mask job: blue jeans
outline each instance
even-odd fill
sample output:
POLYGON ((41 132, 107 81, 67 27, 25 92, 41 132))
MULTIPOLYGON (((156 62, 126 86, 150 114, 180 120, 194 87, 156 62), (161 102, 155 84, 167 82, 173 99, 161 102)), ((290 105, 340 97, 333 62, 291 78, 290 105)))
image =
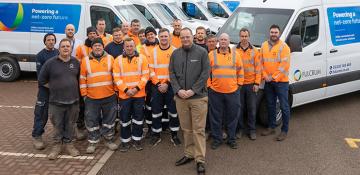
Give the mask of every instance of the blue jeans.
POLYGON ((265 94, 267 102, 268 113, 269 125, 270 128, 275 128, 276 126, 276 105, 277 99, 279 99, 281 112, 282 112, 282 124, 281 131, 287 133, 288 131, 290 115, 290 108, 288 99, 289 87, 289 83, 287 82, 270 82, 265 84, 265 94))
POLYGON ((116 95, 112 95, 112 96, 101 99, 92 99, 87 97, 85 101, 85 124, 88 131, 88 141, 91 143, 99 143, 101 134, 107 141, 112 140, 114 136, 115 132, 115 124, 117 105, 116 95))
POLYGON ((248 85, 243 85, 240 91, 240 104, 241 102, 240 108, 239 121, 238 126, 239 130, 243 130, 244 129, 243 122, 245 114, 245 110, 247 113, 247 126, 250 134, 251 133, 255 133, 256 131, 256 119, 257 107, 256 105, 257 95, 258 94, 253 91, 253 84, 246 84, 248 85))
POLYGON ((44 132, 44 127, 45 127, 48 120, 49 100, 49 89, 42 86, 39 86, 38 89, 37 101, 35 106, 34 115, 34 122, 32 134, 32 137, 41 137, 44 132))
POLYGON ((227 132, 229 139, 227 140, 231 142, 236 140, 236 128, 238 123, 238 119, 240 106, 240 100, 239 102, 240 94, 239 89, 232 93, 220 93, 213 90, 209 88, 209 97, 210 111, 209 109, 210 115, 210 119, 211 133, 214 141, 222 143, 222 137, 223 121, 227 129, 227 132))
POLYGON ((144 109, 145 102, 145 98, 141 97, 140 98, 132 97, 133 98, 124 99, 120 99, 121 110, 120 113, 121 130, 120 139, 122 143, 127 143, 131 141, 132 140, 139 141, 142 139, 143 131, 144 109))

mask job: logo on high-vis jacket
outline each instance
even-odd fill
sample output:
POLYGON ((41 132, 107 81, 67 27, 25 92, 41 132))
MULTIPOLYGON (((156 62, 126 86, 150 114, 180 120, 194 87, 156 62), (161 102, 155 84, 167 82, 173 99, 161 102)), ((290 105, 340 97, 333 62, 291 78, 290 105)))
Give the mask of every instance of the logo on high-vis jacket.
MULTIPOLYGON (((24 13, 23 7, 21 3, 18 3, 18 9, 14 20, 11 26, 9 27, 4 24, 3 21, 0 20, 0 30, 3 31, 12 31, 16 29, 22 22, 23 21, 24 13)), ((1 6, 3 6, 2 4, 1 6)))

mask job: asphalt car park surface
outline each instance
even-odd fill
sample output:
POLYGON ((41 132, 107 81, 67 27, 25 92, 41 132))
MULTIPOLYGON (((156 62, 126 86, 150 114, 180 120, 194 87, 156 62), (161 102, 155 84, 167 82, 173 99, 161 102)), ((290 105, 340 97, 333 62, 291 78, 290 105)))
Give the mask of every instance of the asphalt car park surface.
MULTIPOLYGON (((275 135, 263 137, 258 134, 263 130, 263 126, 258 126, 256 141, 250 141, 246 136, 238 140, 239 148, 234 151, 224 144, 217 150, 211 150, 208 141, 207 154, 206 174, 210 175, 227 174, 231 175, 244 174, 267 174, 271 175, 286 174, 319 174, 330 175, 347 174, 355 175, 360 174, 360 149, 356 147, 360 144, 360 91, 349 94, 305 105, 292 109, 292 113, 288 138, 282 142, 274 141, 275 135)), ((42 151, 36 151, 32 148, 31 139, 31 133, 33 121, 33 109, 36 99, 37 87, 35 74, 26 73, 22 75, 18 81, 9 83, 0 82, 0 126, 2 130, 0 136, 0 174, 107 174, 120 174, 124 175, 145 174, 158 175, 167 174, 186 175, 196 174, 194 162, 180 167, 175 167, 174 162, 182 156, 183 146, 175 147, 170 143, 170 134, 162 133, 162 142, 157 146, 153 148, 149 146, 148 140, 144 140, 144 150, 139 152, 132 148, 128 153, 114 152, 109 152, 101 145, 94 155, 85 155, 86 141, 75 141, 76 146, 82 153, 83 159, 77 158, 60 158, 56 161, 50 161, 43 156, 49 152, 49 148, 42 151)), ((45 135, 46 141, 50 143, 52 128, 48 121, 45 135)))

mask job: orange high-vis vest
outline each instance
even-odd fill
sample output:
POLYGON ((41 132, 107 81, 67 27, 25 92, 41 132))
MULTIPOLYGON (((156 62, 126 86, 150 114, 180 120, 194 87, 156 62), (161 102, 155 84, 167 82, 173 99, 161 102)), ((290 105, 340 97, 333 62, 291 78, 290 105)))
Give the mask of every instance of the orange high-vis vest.
POLYGON ((126 89, 130 90, 130 89, 138 87, 141 90, 136 94, 132 97, 145 97, 145 86, 149 78, 149 75, 148 62, 144 55, 139 54, 141 55, 137 56, 136 56, 131 59, 131 63, 127 57, 123 57, 123 55, 118 56, 115 60, 113 71, 114 81, 116 85, 119 90, 119 98, 123 99, 127 99, 130 98, 125 92, 126 89))
POLYGON ((236 48, 231 48, 228 53, 224 54, 219 52, 219 50, 210 51, 209 55, 211 70, 211 74, 208 80, 208 86, 213 90, 220 93, 231 93, 237 90, 239 86, 243 85, 244 79, 244 71, 242 62, 240 56, 236 51, 236 48))
POLYGON ((249 47, 244 53, 244 50, 240 48, 237 49, 237 51, 240 55, 240 57, 242 60, 244 71, 244 84, 253 84, 260 85, 261 81, 261 69, 260 54, 258 50, 258 49, 253 46, 252 47, 252 48, 249 47))
POLYGON ((128 37, 132 38, 134 40, 136 48, 138 45, 141 45, 141 42, 138 36, 139 35, 134 35, 129 29, 127 36, 128 34, 128 37))
POLYGON ((76 48, 76 55, 77 61, 78 59, 81 63, 81 59, 82 61, 84 57, 88 57, 92 51, 92 48, 90 47, 88 47, 84 44, 80 45, 76 48))
POLYGON ((279 41, 279 42, 275 44, 275 45, 271 47, 268 41, 267 41, 263 43, 260 52, 263 72, 262 70, 262 76, 265 77, 270 76, 272 77, 274 82, 289 82, 288 76, 289 72, 290 62, 290 49, 286 43, 280 40, 279 41))
POLYGON ((140 49, 140 54, 144 55, 148 61, 148 63, 150 58, 153 54, 153 52, 154 48, 159 44, 154 45, 150 45, 148 46, 145 44, 144 43, 140 49))
POLYGON ((110 34, 105 33, 105 35, 102 35, 100 36, 103 42, 104 46, 105 48, 105 46, 113 41, 113 36, 110 34))
POLYGON ((90 56, 85 56, 81 63, 80 74, 80 80, 79 78, 81 96, 85 96, 89 97, 93 99, 100 99, 105 98, 111 96, 115 93, 114 89, 112 73, 113 64, 114 60, 111 55, 105 54, 99 61, 90 54, 90 56))
POLYGON ((166 50, 162 50, 158 44, 153 50, 153 55, 150 57, 149 62, 150 78, 153 84, 156 85, 159 83, 169 83, 170 80, 169 75, 169 68, 170 58, 172 53, 176 48, 171 46, 166 50))
POLYGON ((180 36, 177 36, 172 33, 171 36, 171 45, 172 45, 177 48, 180 48, 182 46, 180 38, 180 36))

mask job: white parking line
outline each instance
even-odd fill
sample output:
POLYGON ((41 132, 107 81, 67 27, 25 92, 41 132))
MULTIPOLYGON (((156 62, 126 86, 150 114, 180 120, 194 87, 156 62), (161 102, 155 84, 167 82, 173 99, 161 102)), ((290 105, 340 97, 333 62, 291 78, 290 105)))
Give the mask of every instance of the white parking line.
POLYGON ((0 105, 0 108, 16 108, 20 109, 18 108, 23 109, 34 109, 34 106, 17 106, 13 105, 15 106, 4 105, 0 105))
POLYGON ((87 175, 96 175, 101 169, 105 164, 107 161, 111 156, 114 152, 115 151, 108 150, 107 151, 99 160, 92 168, 88 173, 87 175))
MULTIPOLYGON (((21 153, 5 152, 1 152, 0 150, 0 155, 3 156, 7 156, 22 157, 39 158, 45 158, 48 156, 45 154, 41 154, 25 153, 21 153)), ((82 160, 86 159, 90 160, 94 159, 94 156, 79 156, 75 157, 67 155, 59 155, 58 158, 63 159, 77 159, 82 160)))

